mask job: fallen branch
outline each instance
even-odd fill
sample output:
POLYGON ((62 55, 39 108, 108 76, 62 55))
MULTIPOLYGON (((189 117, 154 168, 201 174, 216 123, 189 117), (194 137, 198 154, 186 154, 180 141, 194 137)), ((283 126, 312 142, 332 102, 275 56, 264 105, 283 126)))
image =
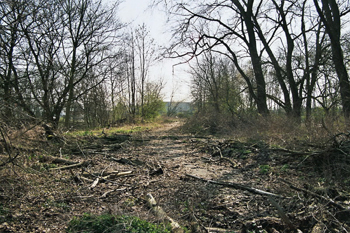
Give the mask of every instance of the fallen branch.
POLYGON ((316 197, 325 201, 329 203, 328 204, 333 206, 336 207, 341 210, 345 210, 346 208, 337 203, 333 200, 329 198, 327 198, 311 191, 301 188, 299 188, 295 186, 291 183, 281 178, 278 179, 283 182, 289 185, 289 187, 298 191, 301 191, 307 193, 312 196, 316 197))
POLYGON ((284 212, 282 208, 280 206, 271 196, 267 196, 268 199, 273 206, 277 209, 278 213, 282 220, 289 228, 294 229, 296 228, 294 226, 284 212))
POLYGON ((146 201, 147 201, 149 206, 157 217, 160 219, 164 219, 168 221, 170 224, 172 228, 172 232, 175 233, 182 233, 184 232, 180 225, 170 217, 169 217, 163 209, 162 207, 158 206, 156 201, 152 195, 153 194, 148 193, 146 196, 146 201))
POLYGON ((225 160, 232 164, 234 168, 237 167, 237 164, 229 159, 230 158, 227 158, 223 156, 220 148, 218 147, 216 147, 218 150, 220 154, 220 160, 225 160))
POLYGON ((310 152, 296 151, 283 148, 271 148, 268 150, 276 152, 283 152, 287 153, 291 155, 309 155, 313 153, 316 153, 314 152, 310 152))
POLYGON ((82 174, 82 176, 89 177, 98 177, 104 180, 108 180, 123 176, 127 176, 132 175, 132 171, 119 172, 117 171, 111 171, 109 172, 104 172, 104 176, 101 177, 101 173, 86 173, 86 172, 82 174))
POLYGON ((88 166, 91 162, 92 161, 85 161, 75 164, 62 167, 52 168, 48 169, 51 171, 52 170, 65 170, 75 168, 84 167, 88 166))
POLYGON ((123 172, 113 172, 110 174, 106 176, 105 176, 101 178, 107 180, 110 179, 116 178, 118 177, 132 175, 132 171, 127 171, 123 172))
POLYGON ((19 153, 18 153, 13 157, 9 156, 9 159, 6 161, 1 163, 0 166, 1 167, 2 167, 10 163, 13 163, 15 159, 19 156, 19 153))
POLYGON ((100 198, 106 198, 110 193, 118 191, 124 191, 128 188, 123 188, 119 189, 115 189, 107 191, 100 196, 100 198))
POLYGON ((194 178, 205 182, 215 184, 224 186, 229 187, 235 188, 237 189, 246 190, 253 193, 263 195, 267 195, 280 198, 285 198, 285 197, 272 193, 265 191, 257 189, 247 186, 242 185, 237 183, 219 182, 221 181, 208 180, 203 178, 188 174, 185 174, 186 176, 194 178))
POLYGON ((57 164, 65 164, 69 165, 78 164, 79 162, 68 160, 61 158, 55 158, 51 156, 40 156, 39 161, 43 163, 44 162, 49 162, 57 164))

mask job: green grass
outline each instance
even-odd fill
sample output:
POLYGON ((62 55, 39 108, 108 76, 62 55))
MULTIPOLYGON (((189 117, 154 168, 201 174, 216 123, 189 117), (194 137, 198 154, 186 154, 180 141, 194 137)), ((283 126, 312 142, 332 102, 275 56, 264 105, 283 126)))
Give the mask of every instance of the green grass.
POLYGON ((272 168, 268 165, 260 165, 259 167, 261 175, 262 174, 267 174, 271 169, 272 168))
POLYGON ((79 130, 67 133, 68 136, 78 137, 97 136, 104 136, 114 134, 130 134, 134 133, 147 131, 161 126, 160 124, 156 122, 151 122, 153 123, 148 123, 137 125, 127 125, 120 127, 112 127, 108 129, 104 129, 104 134, 102 134, 102 128, 93 129, 87 130, 79 130))
POLYGON ((70 221, 66 232, 71 233, 76 233, 80 232, 89 233, 148 233, 170 233, 170 226, 159 225, 153 224, 144 220, 142 220, 136 217, 128 216, 117 216, 109 214, 97 215, 85 214, 79 218, 75 217, 70 221))

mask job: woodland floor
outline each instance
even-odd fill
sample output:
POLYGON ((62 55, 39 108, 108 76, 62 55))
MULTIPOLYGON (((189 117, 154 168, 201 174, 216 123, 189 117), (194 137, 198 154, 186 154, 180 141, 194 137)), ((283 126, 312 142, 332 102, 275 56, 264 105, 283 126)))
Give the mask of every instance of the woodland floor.
POLYGON ((157 220, 147 204, 145 197, 149 192, 169 216, 191 232, 265 232, 313 232, 350 232, 350 203, 349 182, 344 185, 333 183, 322 177, 315 167, 316 160, 306 147, 290 150, 272 147, 263 142, 241 142, 225 138, 199 137, 182 133, 180 129, 181 122, 171 122, 157 129, 129 135, 110 134, 105 129, 106 137, 85 136, 73 142, 61 136, 48 141, 42 135, 39 141, 36 135, 29 139, 31 146, 22 145, 26 155, 18 158, 18 162, 0 168, 0 232, 64 232, 70 220, 75 216, 81 216, 85 213, 99 214, 106 213, 130 215, 153 222, 157 220), (65 166, 46 159, 42 155, 43 151, 55 158, 65 158, 76 162, 88 161, 81 167, 62 170, 56 168, 65 166), (243 186, 228 187, 197 179, 187 175, 199 177, 209 180, 235 183, 243 186), (262 190, 281 196, 270 198, 266 195, 257 194, 245 187, 262 190), (122 177, 111 172, 132 172, 122 177), (32 149, 35 143, 45 150, 32 149), (99 182, 92 187, 97 178, 99 182), (292 186, 283 181, 291 182, 292 186))

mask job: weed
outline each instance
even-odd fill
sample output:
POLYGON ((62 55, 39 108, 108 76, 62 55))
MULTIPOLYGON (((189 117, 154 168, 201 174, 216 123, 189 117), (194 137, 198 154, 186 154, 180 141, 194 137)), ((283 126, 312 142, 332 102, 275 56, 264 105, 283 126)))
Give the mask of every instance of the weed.
POLYGON ((62 209, 63 210, 68 211, 70 208, 69 204, 68 204, 64 202, 57 202, 49 198, 50 199, 48 199, 43 203, 43 207, 49 208, 53 207, 62 209))
POLYGON ((134 198, 129 198, 125 200, 124 205, 127 206, 131 206, 129 207, 134 206, 135 206, 136 199, 134 198))
POLYGON ((10 211, 9 209, 5 207, 1 204, 0 205, 0 224, 9 220, 7 216, 9 215, 10 211))
POLYGON ((57 168, 57 165, 55 164, 43 164, 43 167, 47 170, 49 170, 51 168, 57 168))
POLYGON ((267 174, 271 169, 272 168, 268 165, 261 165, 259 166, 260 170, 260 173, 263 174, 267 174))
POLYGON ((281 168, 281 171, 285 172, 289 169, 289 165, 288 164, 284 164, 281 168))
POLYGON ((85 214, 80 218, 74 217, 69 223, 68 227, 66 231, 69 233, 83 232, 90 233, 110 233, 114 232, 133 233, 166 233, 170 232, 170 226, 159 225, 153 224, 144 220, 142 220, 136 217, 128 216, 117 216, 108 214, 98 215, 85 214))
POLYGON ((247 155, 253 152, 251 150, 243 149, 242 150, 238 152, 242 155, 247 155))

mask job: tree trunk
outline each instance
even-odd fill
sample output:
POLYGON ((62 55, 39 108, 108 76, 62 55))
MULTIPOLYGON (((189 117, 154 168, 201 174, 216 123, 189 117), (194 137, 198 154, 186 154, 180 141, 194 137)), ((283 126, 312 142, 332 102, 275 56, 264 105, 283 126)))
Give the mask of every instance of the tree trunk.
POLYGON ((247 4, 247 8, 246 12, 240 2, 236 0, 232 2, 237 6, 241 13, 244 19, 244 23, 247 29, 249 40, 248 44, 250 55, 251 60, 254 72, 257 88, 256 93, 256 98, 255 99, 257 108, 259 113, 263 115, 268 115, 269 111, 268 112, 267 102, 266 87, 265 78, 262 69, 261 58, 257 51, 257 41, 255 35, 254 25, 253 20, 253 1, 249 0, 247 4))
POLYGON ((344 63, 344 59, 340 41, 341 31, 341 18, 338 5, 336 0, 322 0, 322 10, 320 7, 317 0, 314 0, 314 3, 322 22, 325 25, 326 31, 330 38, 332 51, 333 61, 339 81, 340 92, 342 103, 344 115, 347 119, 350 117, 350 89, 349 76, 347 72, 346 67, 344 63))

